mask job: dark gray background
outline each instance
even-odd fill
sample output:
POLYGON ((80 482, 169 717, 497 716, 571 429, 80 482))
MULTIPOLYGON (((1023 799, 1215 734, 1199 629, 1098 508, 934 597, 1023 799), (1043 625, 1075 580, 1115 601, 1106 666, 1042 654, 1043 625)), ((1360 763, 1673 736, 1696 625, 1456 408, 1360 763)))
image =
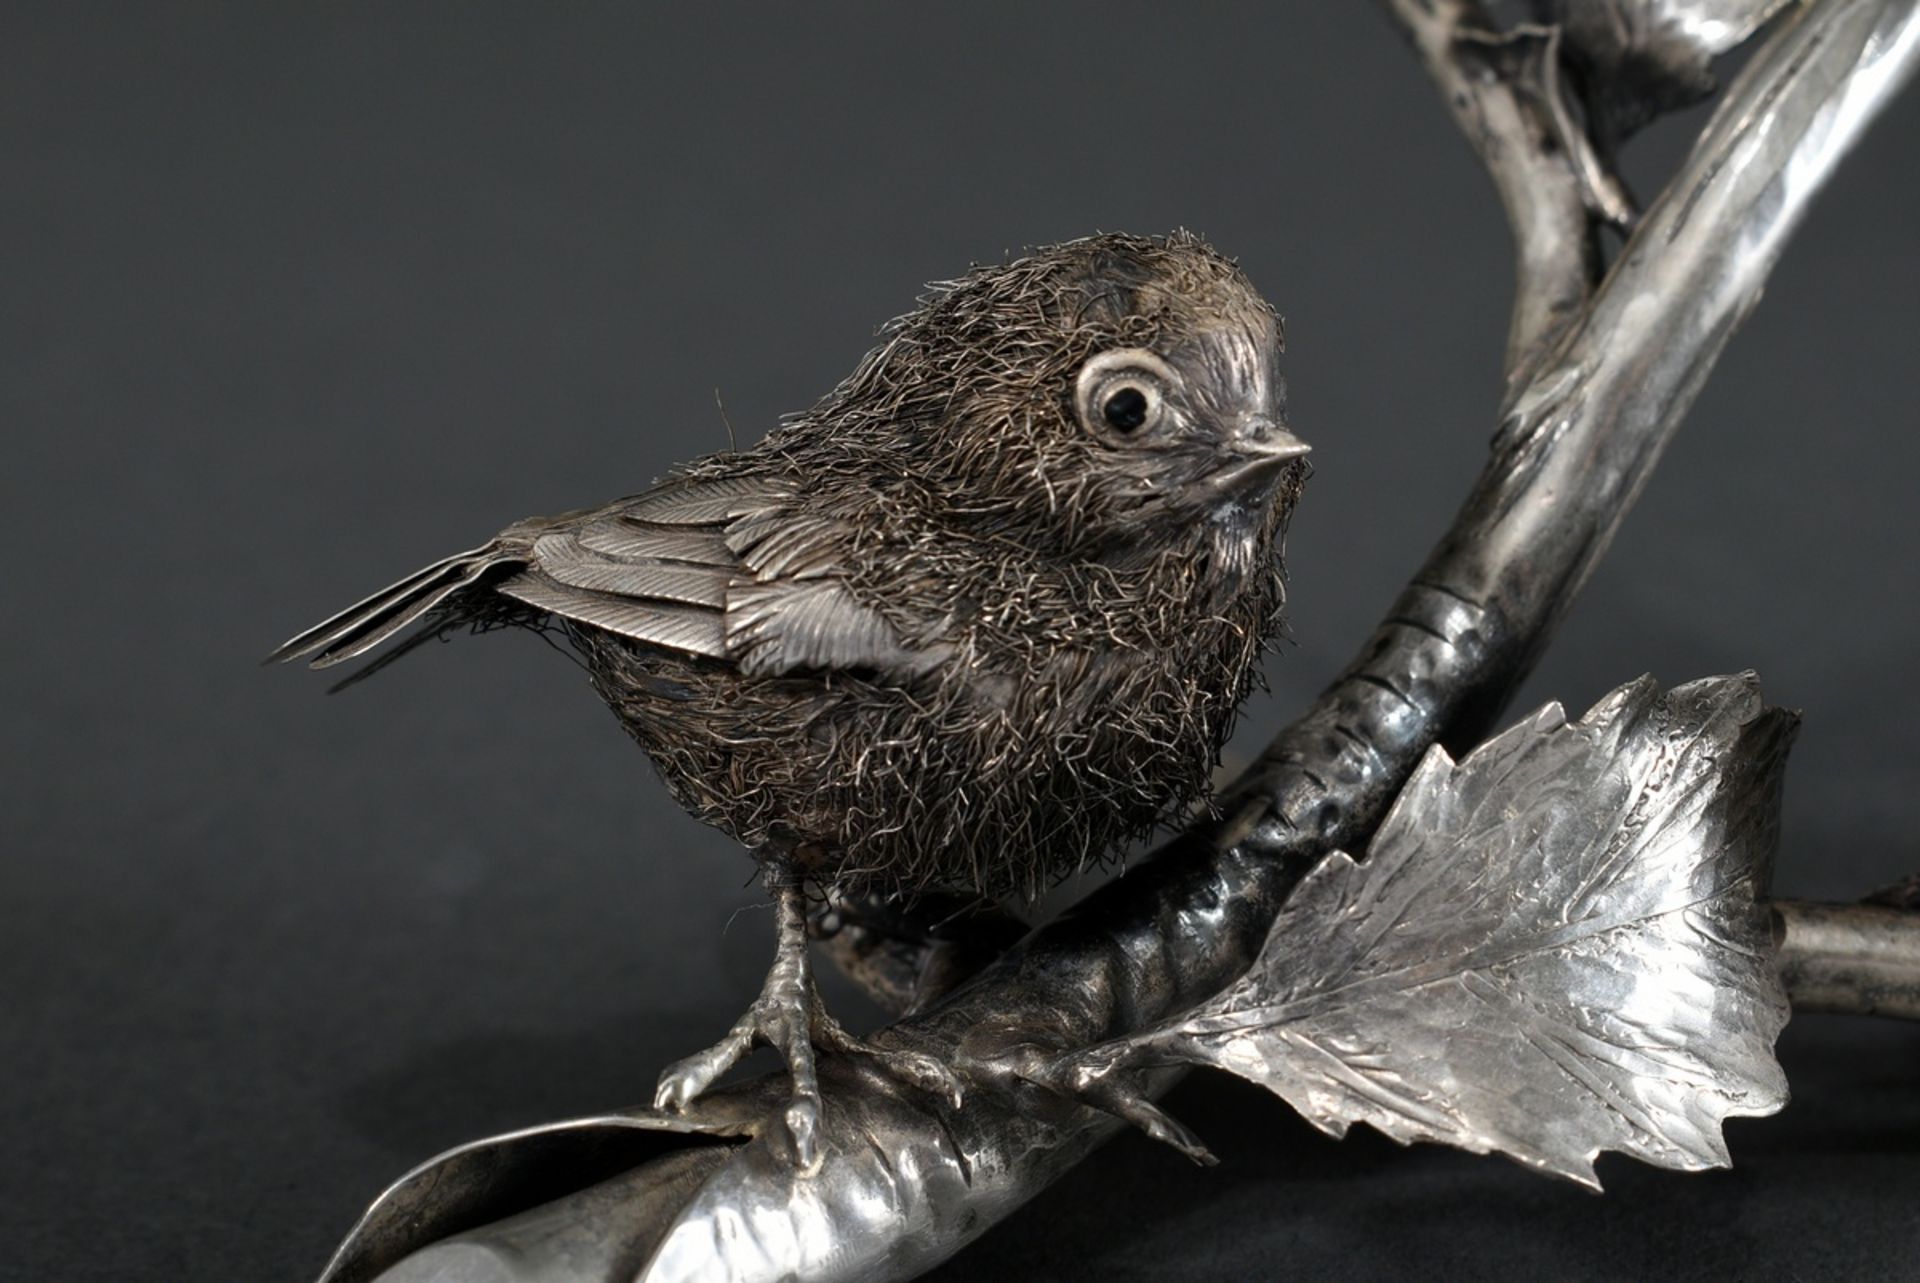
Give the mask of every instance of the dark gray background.
MULTIPOLYGON (((677 813, 572 667, 527 635, 463 640, 333 701, 305 674, 253 666, 282 637, 431 557, 475 543, 511 518, 607 500, 726 440, 714 389, 745 439, 830 386, 923 282, 1020 246, 1103 229, 1199 228, 1236 256, 1289 317, 1295 421, 1319 452, 1292 544, 1294 638, 1246 721, 1251 744, 1329 679, 1445 524, 1485 454, 1509 287, 1505 234, 1490 190, 1409 56, 1369 5, 716 8, 663 16, 616 6, 79 5, 8 5, 0 21, 0 402, 6 523, 4 858, 0 871, 0 1277, 26 1279, 304 1279, 387 1179, 453 1141, 643 1098, 662 1063, 714 1038, 753 991, 771 942, 743 857, 677 813)), ((1527 694, 1580 706, 1645 669, 1671 681, 1751 666, 1807 719, 1789 779, 1781 890, 1846 899, 1916 866, 1912 667, 1920 448, 1910 390, 1920 332, 1920 100, 1909 95, 1879 125, 1823 197, 1527 694)), ((943 1277, 1920 1277, 1920 1032, 1808 1017, 1782 1043, 1798 1098, 1781 1118, 1733 1124, 1734 1172, 1686 1178, 1607 1160, 1598 1200, 1498 1161, 1317 1136, 1260 1094, 1209 1075, 1172 1098, 1227 1162, 1206 1172, 1128 1136, 964 1255, 943 1277)), ((1695 112, 1635 148, 1632 176, 1649 192, 1702 118, 1695 112)))

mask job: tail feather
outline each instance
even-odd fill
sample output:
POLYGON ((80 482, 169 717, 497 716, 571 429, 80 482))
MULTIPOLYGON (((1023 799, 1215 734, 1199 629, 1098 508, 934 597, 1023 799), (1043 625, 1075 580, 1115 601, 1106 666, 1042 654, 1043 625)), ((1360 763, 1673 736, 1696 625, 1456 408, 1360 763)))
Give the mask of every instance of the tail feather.
POLYGON ((310 666, 323 669, 363 654, 386 641, 445 604, 457 594, 474 586, 490 572, 524 564, 525 552, 505 548, 496 542, 442 559, 406 577, 288 640, 267 657, 267 662, 285 662, 311 655, 310 666))
POLYGON ((451 628, 457 625, 430 623, 385 649, 379 656, 361 665, 327 687, 326 694, 337 694, 369 678, 428 642, 444 639, 451 628))

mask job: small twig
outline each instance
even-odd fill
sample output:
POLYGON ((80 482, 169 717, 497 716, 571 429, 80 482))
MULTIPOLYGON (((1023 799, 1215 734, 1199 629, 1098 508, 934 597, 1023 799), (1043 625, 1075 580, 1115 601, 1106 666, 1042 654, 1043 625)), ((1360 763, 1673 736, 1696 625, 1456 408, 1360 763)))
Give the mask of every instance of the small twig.
POLYGON ((1600 278, 1602 259, 1596 228, 1596 209, 1616 224, 1631 221, 1631 207, 1618 183, 1612 180, 1566 108, 1558 73, 1558 29, 1528 26, 1504 32, 1476 0, 1383 0, 1385 8, 1414 48, 1466 138, 1480 156, 1503 204, 1515 244, 1516 279, 1506 358, 1510 387, 1517 389, 1552 340, 1578 316, 1600 278))
POLYGON ((1779 966, 1796 1011, 1856 1014, 1920 1019, 1920 911, 1871 904, 1823 904, 1778 900, 1773 905, 1779 936, 1779 966))

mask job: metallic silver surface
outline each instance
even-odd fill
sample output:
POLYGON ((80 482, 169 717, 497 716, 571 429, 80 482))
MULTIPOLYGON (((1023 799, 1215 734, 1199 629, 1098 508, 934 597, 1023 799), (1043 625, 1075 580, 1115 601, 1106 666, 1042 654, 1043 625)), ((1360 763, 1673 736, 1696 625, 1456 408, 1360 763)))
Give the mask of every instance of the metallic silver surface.
POLYGON ((1870 902, 1856 905, 1813 904, 1787 901, 1774 904, 1780 936, 1778 951, 1782 975, 1796 1009, 1920 1019, 1920 905, 1900 907, 1870 902))
POLYGON ((940 1060, 912 1050, 871 1048, 845 1031, 826 1009, 812 976, 805 899, 797 881, 776 887, 777 953, 758 998, 719 1043, 672 1064, 660 1077, 654 1101, 655 1110, 677 1116, 760 1042, 775 1047, 786 1063, 790 1090, 781 1117, 793 1167, 806 1176, 817 1170, 821 1159, 818 1140, 822 1112, 815 1047, 864 1060, 868 1066, 959 1108, 963 1092, 958 1079, 940 1060))
POLYGON ((752 1124, 748 1116, 725 1117, 710 1103, 699 1121, 680 1117, 614 1114, 560 1122, 472 1142, 437 1156, 405 1175, 377 1199, 336 1252, 323 1273, 326 1283, 382 1277, 395 1279, 482 1278, 504 1266, 479 1264, 481 1260, 523 1253, 541 1272, 536 1276, 562 1283, 577 1279, 616 1277, 606 1263, 637 1250, 642 1259, 664 1232, 664 1223, 649 1235, 641 1224, 650 1217, 671 1220, 685 1197, 634 1198, 617 1218, 588 1198, 583 1209, 580 1191, 632 1174, 659 1194, 682 1195, 684 1153, 699 1153, 707 1170, 727 1152, 720 1138, 741 1134, 752 1124), (578 1212, 547 1217, 547 1232, 534 1244, 509 1221, 557 1200, 578 1212), (673 1177, 660 1180, 659 1162, 672 1161, 673 1177), (484 1227, 471 1243, 455 1242, 458 1235, 484 1227), (414 1251, 425 1243, 439 1245, 425 1254, 414 1251), (387 1268, 408 1257, 397 1272, 387 1268))
MULTIPOLYGON (((1072 1052, 1173 1019, 1211 997, 1246 971, 1300 880, 1336 848, 1361 849, 1422 756, 1437 742, 1463 751, 1487 732, 1598 559, 1829 170, 1912 71, 1920 38, 1920 5, 1911 0, 1817 0, 1787 18, 1734 84, 1691 156, 1640 224, 1603 285, 1589 244, 1600 214, 1573 178, 1559 184, 1538 223, 1515 227, 1522 258, 1506 414, 1489 465, 1449 532, 1347 671, 1226 795, 1223 825, 1190 833, 1007 953, 959 991, 878 1036, 950 1055, 973 1079, 963 1110, 930 1107, 836 1057, 822 1056, 821 1171, 799 1177, 769 1134, 785 1090, 766 1080, 702 1097, 680 1126, 745 1137, 690 1197, 645 1221, 665 1231, 634 1236, 582 1192, 547 1194, 574 1169, 540 1146, 545 1129, 493 1144, 479 1168, 465 1152, 424 1168, 381 1200, 329 1270, 326 1282, 482 1277, 404 1254, 456 1234, 472 1245, 500 1240, 498 1279, 883 1279, 908 1277, 950 1255, 1073 1165, 1119 1125, 1110 1116, 1065 1100, 1077 1090, 1122 1112, 1154 1094, 1099 1096, 1103 1083, 1075 1080, 1072 1052), (538 1207, 554 1250, 541 1249, 504 1218, 538 1207), (499 1195, 502 1171, 543 1191, 517 1202, 499 1195), (1572 252, 1550 243, 1573 234, 1572 252)), ((1478 5, 1388 3, 1445 89, 1458 46, 1433 25, 1478 5)), ((1542 146, 1537 121, 1515 110, 1464 117, 1497 180, 1508 157, 1542 146)), ((668 1125, 641 1115, 566 1126, 574 1138, 668 1125)), ((1511 74, 1496 60, 1483 75, 1511 74)))
MULTIPOLYGON (((885 1169, 842 1154, 843 1172, 868 1176, 824 1190, 813 1182, 795 1182, 775 1164, 743 1164, 721 1171, 737 1140, 762 1125, 780 1107, 781 1082, 766 1078, 748 1090, 705 1097, 686 1118, 637 1111, 556 1123, 459 1147, 407 1174, 376 1202, 329 1269, 322 1283, 372 1278, 380 1261, 406 1261, 377 1275, 385 1283, 610 1283, 636 1278, 672 1229, 680 1237, 646 1277, 762 1277, 772 1270, 761 1241, 746 1230, 771 1218, 794 1235, 789 1263, 833 1277, 899 1277, 884 1259, 862 1272, 849 1245, 906 1229, 933 1234, 957 1232, 966 1204, 956 1155, 910 1148, 901 1155, 915 1184, 900 1188, 877 1179, 885 1169)), ((1774 902, 1783 938, 1774 957, 1796 1008, 1920 1018, 1920 907, 1809 904, 1774 902)), ((847 1098, 861 1113, 850 1129, 869 1139, 914 1145, 921 1133, 898 1099, 849 1084, 847 1098)), ((831 1078, 847 1067, 829 1059, 823 1069, 831 1078)))
POLYGON ((1506 362, 1510 386, 1523 377, 1529 358, 1542 352, 1547 340, 1577 319, 1602 270, 1600 243, 1584 175, 1595 167, 1586 135, 1570 124, 1561 95, 1555 37, 1545 28, 1504 33, 1480 4, 1467 0, 1384 0, 1384 5, 1429 71, 1457 125, 1481 158, 1501 200, 1515 243, 1515 288, 1506 362))
POLYGON ((644 492, 592 508, 514 522, 481 546, 436 562, 284 643, 272 658, 325 668, 391 643, 388 659, 438 635, 516 625, 562 632, 605 701, 680 805, 747 847, 781 900, 779 958, 756 1002, 715 1047, 674 1063, 661 1080, 656 1106, 683 1108, 762 1041, 779 1049, 794 1085, 786 1116, 794 1161, 811 1171, 820 1114, 813 1045, 855 1054, 948 1101, 962 1093, 942 1059, 906 1049, 867 1049, 830 1019, 811 984, 801 886, 905 897, 935 889, 990 898, 1033 896, 1059 878, 1103 862, 1198 801, 1283 617, 1282 542, 1309 448, 1287 429, 1281 320, 1236 265, 1189 232, 1152 237, 1107 233, 1040 248, 934 286, 828 395, 751 447, 697 458, 644 492))
POLYGON ((890 1016, 899 1017, 925 1008, 971 978, 1026 934, 1029 928, 1021 919, 997 905, 961 896, 936 894, 905 905, 873 895, 831 894, 815 913, 809 927, 831 961, 890 1016))
POLYGON ((794 1166, 809 1174, 819 1166, 817 1138, 821 1111, 814 1050, 816 1013, 826 1022, 812 976, 803 899, 798 884, 789 883, 776 889, 777 944, 775 960, 766 976, 760 995, 718 1043, 671 1064, 660 1076, 654 1100, 655 1110, 677 1114, 734 1066, 760 1041, 774 1047, 786 1063, 791 1095, 782 1116, 794 1166))
POLYGON ((1616 31, 1630 33, 1644 42, 1666 39, 1712 57, 1722 54, 1744 42, 1789 0, 1602 0, 1587 7, 1610 11, 1609 20, 1616 31))
POLYGON ((1279 546, 1305 474, 1305 445, 1287 430, 1281 321, 1243 272, 1193 233, 1147 237, 1107 233, 1042 247, 933 286, 829 394, 751 447, 696 458, 644 492, 592 508, 513 522, 482 546, 431 565, 285 643, 272 658, 328 667, 392 642, 380 664, 436 635, 517 625, 560 631, 596 688, 682 808, 740 842, 773 877, 858 893, 913 895, 935 889, 995 897, 1036 896, 1060 877, 1100 863, 1197 802, 1281 620, 1285 584, 1279 546))
POLYGON ((1571 87, 1580 99, 1588 131, 1601 155, 1610 156, 1620 142, 1664 113, 1707 99, 1717 86, 1711 60, 1746 41, 1790 0, 1530 0, 1535 17, 1560 29, 1565 43, 1571 87))
POLYGON ((1429 751, 1359 862, 1337 851, 1309 873, 1281 911, 1253 967, 1220 994, 1170 1022, 1079 1054, 1082 1069, 1113 1075, 1134 1066, 1188 1062, 1221 1068, 1269 1088, 1330 1135, 1365 1121, 1399 1142, 1434 1141, 1480 1153, 1495 1152, 1598 1189, 1593 1160, 1609 1149, 1683 1171, 1730 1164, 1719 1124, 1728 1115, 1769 1115, 1786 1104, 1786 1080, 1771 1051, 1789 1007, 1770 949, 1772 925, 1763 895, 1778 844, 1780 785, 1797 718, 1764 705, 1751 675, 1699 680, 1664 694, 1650 677, 1619 688, 1573 724, 1553 703, 1454 762, 1441 747, 1429 751))

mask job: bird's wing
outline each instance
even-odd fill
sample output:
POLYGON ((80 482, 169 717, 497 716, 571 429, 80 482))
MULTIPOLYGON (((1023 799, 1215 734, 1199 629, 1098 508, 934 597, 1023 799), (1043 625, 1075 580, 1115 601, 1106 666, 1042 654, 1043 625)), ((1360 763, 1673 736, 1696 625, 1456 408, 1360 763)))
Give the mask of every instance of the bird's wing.
POLYGON ((500 584, 497 591, 556 615, 681 653, 731 662, 748 675, 770 675, 802 670, 871 670, 902 676, 923 671, 939 657, 905 645, 883 615, 855 599, 844 578, 842 527, 834 520, 806 514, 792 485, 775 477, 741 476, 715 479, 674 479, 642 494, 551 527, 535 537, 525 570, 500 584))

